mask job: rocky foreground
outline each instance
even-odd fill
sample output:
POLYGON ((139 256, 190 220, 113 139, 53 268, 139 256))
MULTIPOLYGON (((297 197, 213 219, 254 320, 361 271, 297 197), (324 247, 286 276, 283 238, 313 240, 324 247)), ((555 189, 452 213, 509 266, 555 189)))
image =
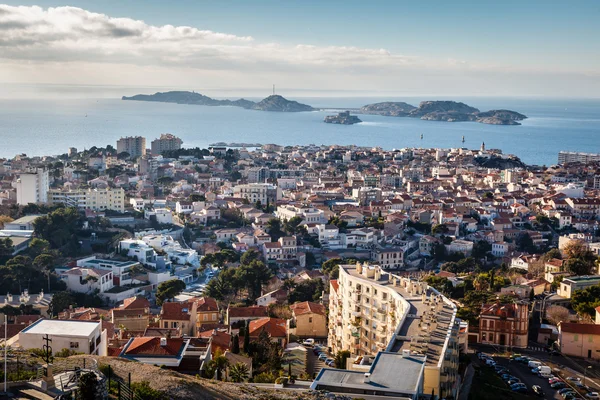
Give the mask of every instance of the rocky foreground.
POLYGON ((247 109, 264 111, 285 112, 296 112, 311 111, 315 110, 311 106, 286 99, 279 95, 271 95, 257 103, 246 99, 230 100, 219 100, 208 97, 196 92, 182 91, 171 91, 167 92, 160 92, 150 95, 146 95, 140 94, 129 97, 123 95, 122 100, 127 100, 157 102, 162 102, 180 104, 200 105, 209 106, 233 106, 247 109))
POLYGON ((519 121, 526 119, 526 116, 514 111, 501 109, 482 112, 476 108, 467 105, 461 102, 449 101, 423 101, 416 107, 404 102, 385 102, 366 105, 360 108, 360 112, 364 114, 372 114, 386 116, 419 118, 423 120, 452 122, 467 121, 473 121, 486 124, 505 125, 520 125, 519 121))

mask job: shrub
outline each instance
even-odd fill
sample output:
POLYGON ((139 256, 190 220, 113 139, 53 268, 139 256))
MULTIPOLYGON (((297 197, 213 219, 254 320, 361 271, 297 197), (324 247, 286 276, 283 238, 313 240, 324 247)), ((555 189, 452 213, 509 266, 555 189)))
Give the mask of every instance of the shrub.
POLYGON ((274 383, 276 379, 276 378, 272 373, 268 372, 264 372, 257 375, 253 378, 253 382, 256 383, 274 383))

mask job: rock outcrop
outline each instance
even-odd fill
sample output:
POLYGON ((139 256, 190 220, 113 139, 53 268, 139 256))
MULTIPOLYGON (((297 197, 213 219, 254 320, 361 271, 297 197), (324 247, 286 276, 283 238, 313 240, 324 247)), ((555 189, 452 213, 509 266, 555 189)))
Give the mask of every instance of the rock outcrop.
POLYGON ((311 106, 294 101, 288 100, 283 97, 279 95, 272 95, 255 104, 252 109, 264 111, 285 112, 295 112, 314 111, 315 109, 311 106))
POLYGON ((467 105, 461 102, 449 101, 422 101, 417 108, 404 102, 384 102, 371 104, 361 107, 360 112, 364 114, 373 114, 385 116, 408 117, 419 118, 423 120, 452 122, 467 121, 472 121, 489 124, 504 125, 520 125, 519 121, 527 118, 526 116, 517 112, 508 110, 493 110, 482 112, 476 108, 467 105))
POLYGON ((336 115, 330 115, 325 117, 324 122, 327 123, 335 124, 350 125, 362 122, 359 118, 353 115, 350 115, 349 111, 344 111, 346 112, 341 112, 336 115))

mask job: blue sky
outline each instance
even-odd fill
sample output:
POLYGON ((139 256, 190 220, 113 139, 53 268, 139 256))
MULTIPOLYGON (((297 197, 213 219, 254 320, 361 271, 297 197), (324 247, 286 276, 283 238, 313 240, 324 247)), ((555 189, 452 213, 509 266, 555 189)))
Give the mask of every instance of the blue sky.
MULTIPOLYGON (((354 79, 361 81, 360 90, 391 90, 402 91, 403 85, 419 77, 419 70, 423 71, 423 92, 433 93, 438 88, 446 93, 463 89, 466 94, 483 94, 478 85, 484 84, 486 90, 504 90, 517 95, 540 94, 590 96, 600 88, 600 1, 505 1, 499 2, 477 1, 273 1, 200 1, 184 0, 169 2, 163 0, 127 1, 108 0, 92 1, 69 0, 68 5, 110 17, 142 20, 149 26, 185 26, 243 37, 252 37, 252 46, 274 44, 291 52, 300 44, 319 47, 308 55, 301 52, 295 64, 272 71, 273 64, 281 64, 274 56, 252 59, 252 52, 241 53, 234 65, 254 77, 246 81, 239 79, 240 71, 222 75, 223 87, 231 83, 249 86, 254 82, 262 83, 266 73, 272 74, 289 86, 342 88, 354 79), (347 59, 326 59, 318 67, 320 55, 332 46, 337 49, 352 48, 375 50, 383 49, 390 54, 408 59, 383 62, 372 55, 364 55, 370 61, 347 59), (365 78, 365 68, 375 64, 374 73, 390 76, 388 80, 365 78), (454 79, 461 85, 440 85, 443 80, 454 79), (310 70, 311 78, 292 79, 310 70), (397 73, 412 77, 408 81, 397 80, 397 73), (305 58, 313 58, 307 69, 301 65, 305 58)), ((203 63, 207 54, 198 52, 191 62, 189 56, 182 64, 191 78, 202 77, 200 71, 210 69, 208 81, 219 87, 219 77, 214 72, 222 67, 212 56, 208 67, 203 63)), ((120 60, 111 56, 110 64, 133 64, 138 70, 143 66, 149 77, 164 67, 164 58, 151 69, 153 55, 144 54, 138 61, 126 57, 120 60)), ((67 5, 61 2, 46 0, 13 2, 4 0, 7 5, 54 7, 67 5)), ((68 63, 96 62, 100 60, 76 59, 62 49, 49 58, 55 61, 63 56, 68 63)), ((51 73, 47 81, 66 83, 65 78, 51 73)), ((40 75, 26 77, 23 72, 22 81, 44 80, 40 75)), ((12 65, 19 58, 16 50, 10 58, 12 65)), ((161 77, 158 83, 169 85, 169 80, 161 77)), ((181 80, 173 79, 173 86, 180 86, 181 80)), ((123 84, 123 80, 115 79, 114 84, 123 84)), ((226 60, 236 57, 228 53, 226 60)), ((411 92, 419 88, 411 84, 411 92)), ((101 83, 111 83, 103 77, 101 83)), ((281 58, 290 53, 282 51, 281 58)))

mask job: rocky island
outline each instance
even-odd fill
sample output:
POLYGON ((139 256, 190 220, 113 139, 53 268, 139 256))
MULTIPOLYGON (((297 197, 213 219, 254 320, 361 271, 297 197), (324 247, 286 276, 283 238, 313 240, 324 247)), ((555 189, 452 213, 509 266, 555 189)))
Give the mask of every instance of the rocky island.
POLYGON ((294 112, 311 111, 315 110, 311 106, 294 101, 288 100, 279 95, 271 95, 257 103, 246 99, 230 100, 219 100, 210 98, 199 93, 186 91, 170 91, 168 92, 160 92, 150 95, 139 94, 131 97, 123 96, 122 100, 146 101, 209 106, 234 106, 253 110, 283 112, 294 112))
POLYGON ((327 123, 335 124, 350 125, 362 122, 357 116, 351 115, 349 111, 339 112, 338 115, 330 115, 325 117, 324 122, 327 123))
POLYGON ((424 120, 454 122, 461 121, 472 121, 489 124, 502 125, 520 125, 519 121, 526 119, 526 116, 514 111, 501 109, 482 112, 478 109, 467 105, 461 102, 449 101, 422 101, 417 108, 405 102, 385 102, 366 105, 360 108, 360 112, 366 114, 372 114, 385 116, 408 117, 419 118, 424 120))

